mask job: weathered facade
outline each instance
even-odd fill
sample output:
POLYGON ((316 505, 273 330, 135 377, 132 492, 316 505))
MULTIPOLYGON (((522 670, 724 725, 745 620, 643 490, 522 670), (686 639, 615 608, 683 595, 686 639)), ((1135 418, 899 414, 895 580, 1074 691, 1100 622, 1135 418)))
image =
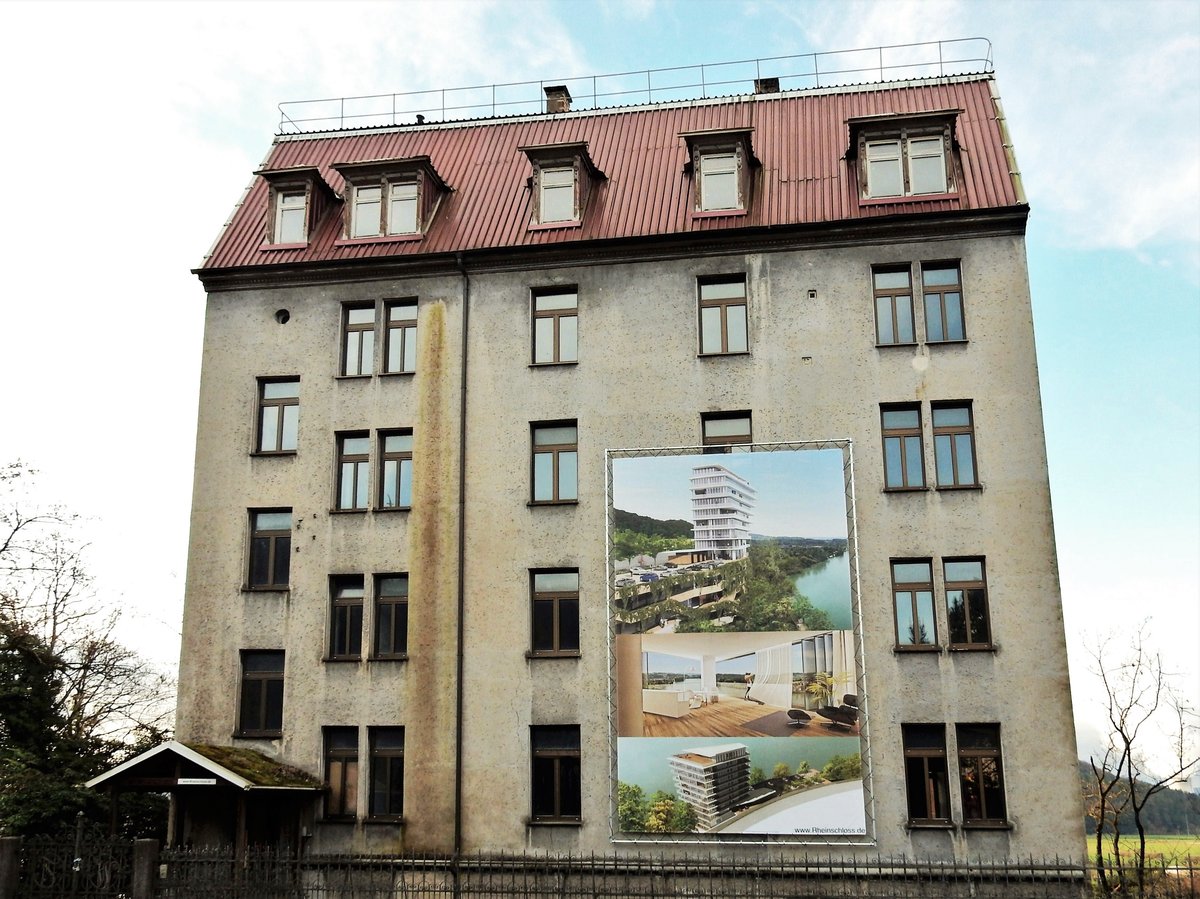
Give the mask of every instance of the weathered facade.
MULTIPOLYGON (((615 819, 607 449, 720 446, 719 421, 745 417, 754 446, 836 440, 850 459, 860 714, 868 829, 862 839, 782 839, 851 855, 1013 857, 1082 850, 1073 729, 1023 235, 1028 214, 990 75, 462 122, 281 136, 198 273, 208 292, 177 730, 181 741, 252 749, 319 777, 327 788, 300 821, 315 848, 330 850, 613 852, 628 844, 615 819)), ((752 858, 766 840, 741 835, 726 851, 752 858)))

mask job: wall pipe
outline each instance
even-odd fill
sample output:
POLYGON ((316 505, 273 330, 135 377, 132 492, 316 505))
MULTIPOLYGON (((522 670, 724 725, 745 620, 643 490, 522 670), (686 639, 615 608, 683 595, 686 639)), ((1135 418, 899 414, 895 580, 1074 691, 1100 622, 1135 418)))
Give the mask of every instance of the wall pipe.
POLYGON ((460 377, 460 424, 458 516, 457 603, 457 623, 455 737, 454 885, 456 897, 459 893, 458 865, 462 850, 464 681, 465 555, 465 514, 466 474, 468 343, 470 298, 470 281, 462 253, 457 252, 455 261, 462 278, 462 299, 460 377))

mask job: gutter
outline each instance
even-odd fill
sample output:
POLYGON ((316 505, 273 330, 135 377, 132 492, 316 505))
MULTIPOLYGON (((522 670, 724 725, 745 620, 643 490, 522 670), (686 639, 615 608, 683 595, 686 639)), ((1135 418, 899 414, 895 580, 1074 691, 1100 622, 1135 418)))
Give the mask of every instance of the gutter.
POLYGON ((1014 189, 1018 203, 1027 206, 1028 202, 1024 188, 1020 170, 1015 157, 1015 150, 1009 132, 1006 118, 1002 106, 996 82, 992 80, 989 85, 993 105, 1010 176, 1013 180, 1014 189))

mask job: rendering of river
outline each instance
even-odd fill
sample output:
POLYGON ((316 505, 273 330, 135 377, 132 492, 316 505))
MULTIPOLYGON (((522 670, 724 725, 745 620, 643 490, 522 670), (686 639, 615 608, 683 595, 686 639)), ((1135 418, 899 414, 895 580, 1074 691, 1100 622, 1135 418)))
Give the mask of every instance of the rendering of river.
POLYGON ((847 630, 852 629, 849 556, 847 552, 818 564, 793 578, 798 591, 809 599, 814 606, 828 613, 834 630, 847 630))

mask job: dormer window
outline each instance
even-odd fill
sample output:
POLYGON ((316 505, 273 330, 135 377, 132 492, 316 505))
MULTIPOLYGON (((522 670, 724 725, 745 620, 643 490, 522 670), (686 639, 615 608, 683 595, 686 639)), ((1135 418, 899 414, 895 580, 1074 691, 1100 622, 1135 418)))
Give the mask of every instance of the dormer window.
POLYGON ((752 169, 760 164, 753 154, 750 129, 687 132, 681 135, 688 146, 688 159, 684 170, 694 175, 693 212, 698 213, 737 214, 749 209, 753 184, 752 169))
POLYGON ((954 125, 957 112, 949 111, 918 116, 901 120, 875 117, 850 121, 852 140, 848 158, 859 158, 858 175, 861 196, 866 199, 904 198, 952 193, 956 191, 954 125))
POLYGON ((333 166, 346 181, 346 211, 345 234, 348 239, 399 237, 419 237, 427 230, 442 195, 448 188, 430 165, 427 157, 409 159, 337 164, 333 166))
POLYGON ((335 197, 315 166, 291 169, 263 170, 256 172, 268 182, 268 213, 266 223, 266 244, 275 247, 297 248, 306 245, 314 227, 324 210, 335 197))
POLYGON ((529 158, 533 171, 529 183, 534 201, 530 227, 570 227, 581 223, 592 189, 605 175, 594 164, 588 155, 586 142, 520 148, 529 158))

